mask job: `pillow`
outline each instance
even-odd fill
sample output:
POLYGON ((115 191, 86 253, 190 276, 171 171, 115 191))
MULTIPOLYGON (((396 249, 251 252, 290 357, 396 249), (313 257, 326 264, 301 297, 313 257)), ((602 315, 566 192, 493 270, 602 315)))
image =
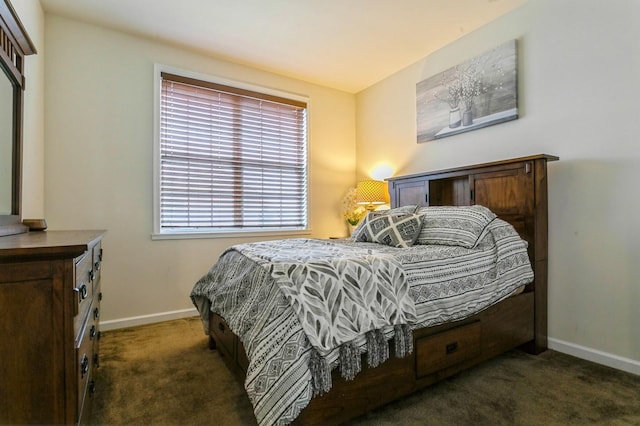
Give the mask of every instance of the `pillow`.
POLYGON ((372 211, 371 214, 376 215, 404 215, 413 214, 417 212, 418 206, 416 205, 407 205, 385 210, 380 210, 372 211))
POLYGON ((479 205, 471 206, 450 206, 420 207, 417 213, 422 216, 423 225, 415 244, 432 244, 464 247, 469 249, 474 247, 488 224, 496 218, 495 214, 486 207, 479 205))
POLYGON ((422 226, 421 216, 416 214, 398 215, 373 215, 369 214, 364 218, 362 226, 357 234, 354 234, 354 240, 357 241, 379 243, 394 247, 409 247, 413 245, 420 232, 422 226))
POLYGON ((408 205, 390 209, 384 210, 372 211, 368 212, 366 216, 360 221, 352 233, 352 240, 358 241, 354 238, 358 235, 364 224, 366 217, 371 216, 393 215, 397 215, 412 214, 417 212, 418 206, 416 205, 408 205))

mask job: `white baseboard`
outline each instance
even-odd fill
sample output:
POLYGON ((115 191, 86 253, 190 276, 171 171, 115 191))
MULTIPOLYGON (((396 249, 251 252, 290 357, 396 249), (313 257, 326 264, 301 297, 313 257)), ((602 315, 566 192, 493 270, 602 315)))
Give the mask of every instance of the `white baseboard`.
POLYGON ((129 327, 149 324, 171 320, 196 316, 199 314, 195 307, 194 308, 160 313, 112 320, 104 321, 100 321, 100 327, 101 331, 106 331, 129 327))
POLYGON ((586 347, 552 338, 548 338, 548 346, 550 349, 603 365, 634 374, 640 375, 640 361, 635 360, 623 357, 586 347))

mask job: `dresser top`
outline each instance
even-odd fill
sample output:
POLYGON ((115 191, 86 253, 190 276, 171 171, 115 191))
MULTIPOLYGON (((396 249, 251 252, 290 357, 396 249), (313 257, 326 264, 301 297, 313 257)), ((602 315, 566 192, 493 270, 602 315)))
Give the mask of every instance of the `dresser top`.
POLYGON ((102 230, 76 230, 71 231, 40 231, 0 237, 0 263, 11 261, 26 257, 33 258, 41 257, 44 258, 72 258, 81 255, 102 238, 106 231, 102 230))

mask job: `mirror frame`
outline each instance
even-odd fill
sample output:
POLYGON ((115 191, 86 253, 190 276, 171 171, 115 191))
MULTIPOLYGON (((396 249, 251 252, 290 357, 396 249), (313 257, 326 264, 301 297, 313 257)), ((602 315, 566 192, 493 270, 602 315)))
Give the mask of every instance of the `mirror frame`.
POLYGON ((12 188, 11 215, 0 215, 0 236, 26 232, 28 229, 21 222, 22 150, 23 118, 23 93, 25 88, 24 61, 25 56, 35 54, 36 50, 24 27, 9 0, 0 0, 0 65, 2 69, 0 73, 6 74, 14 87, 13 112, 13 118, 12 179, 12 188))

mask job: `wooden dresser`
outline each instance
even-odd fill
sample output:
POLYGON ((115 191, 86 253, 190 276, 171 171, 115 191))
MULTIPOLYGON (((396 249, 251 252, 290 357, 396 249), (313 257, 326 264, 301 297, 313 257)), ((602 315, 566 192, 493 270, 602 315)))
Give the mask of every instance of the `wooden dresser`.
POLYGON ((101 292, 100 280, 102 257, 101 245, 104 231, 45 231, 0 237, 0 424, 84 424, 88 422, 93 395, 96 390, 95 374, 99 364, 99 323, 101 292))

